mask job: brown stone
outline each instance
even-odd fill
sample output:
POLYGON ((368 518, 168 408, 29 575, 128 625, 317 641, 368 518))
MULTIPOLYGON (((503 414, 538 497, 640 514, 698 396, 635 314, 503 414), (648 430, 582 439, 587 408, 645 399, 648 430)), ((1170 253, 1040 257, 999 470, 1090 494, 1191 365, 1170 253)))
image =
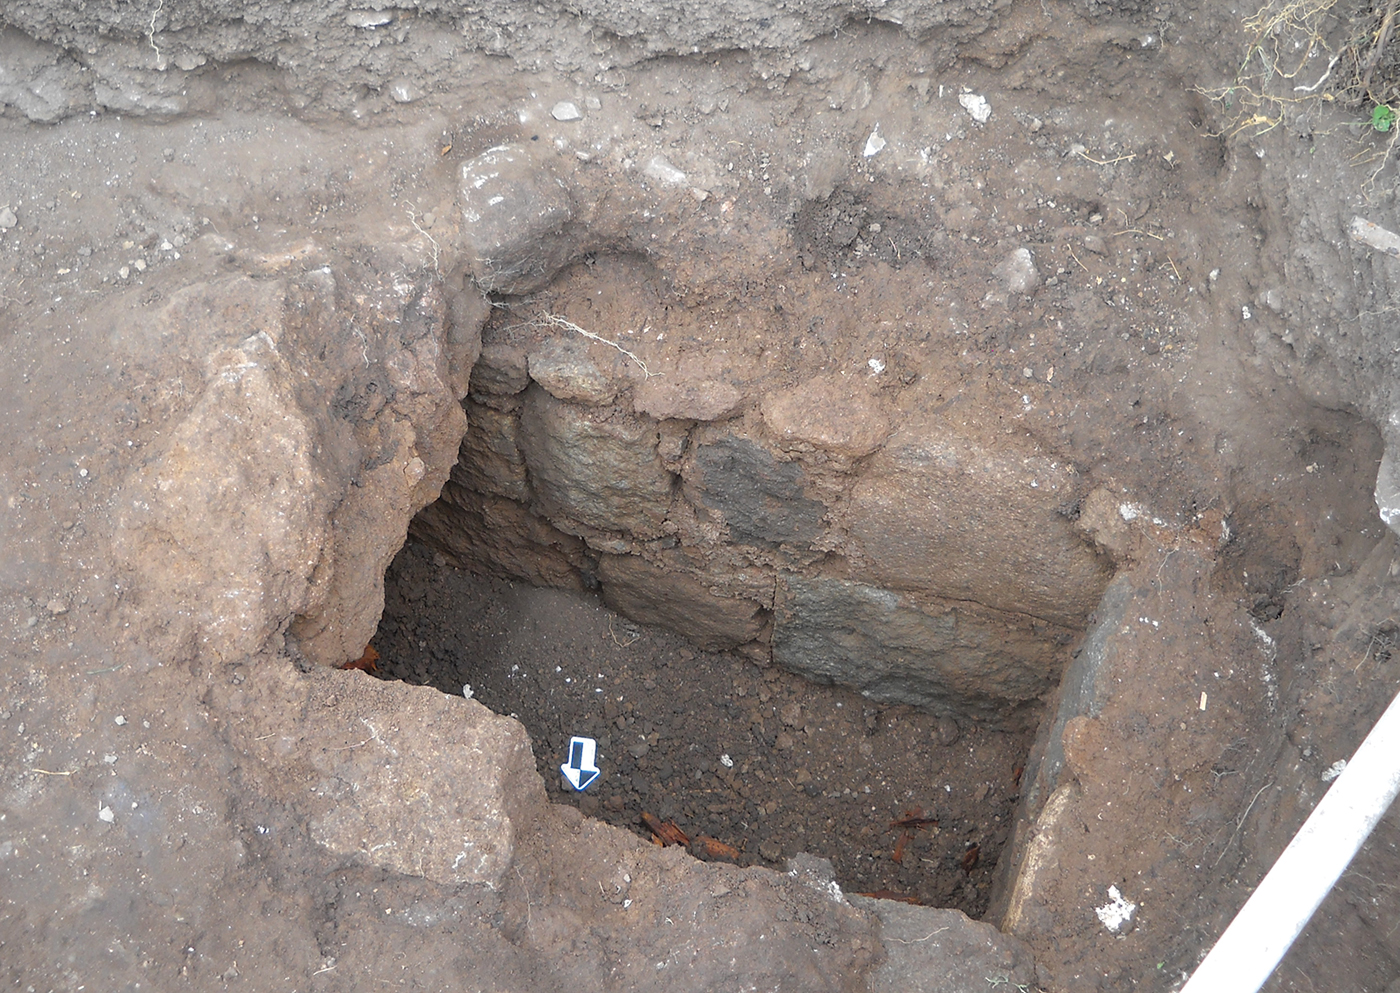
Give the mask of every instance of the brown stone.
POLYGON ((579 568, 585 564, 583 542, 570 534, 564 534, 517 502, 470 492, 450 480, 438 501, 423 510, 413 521, 410 530, 414 537, 443 552, 460 568, 523 580, 539 586, 582 589, 579 568))
POLYGON ((743 402, 743 394, 732 385, 714 380, 678 381, 659 376, 646 379, 634 392, 633 404, 636 411, 661 420, 676 419, 703 421, 720 420, 733 414, 743 402))
POLYGON ((665 469, 657 453, 657 431, 654 423, 619 412, 563 403, 536 386, 527 392, 521 423, 521 443, 538 507, 557 526, 570 531, 580 526, 646 538, 659 538, 671 502, 674 476, 665 469))
POLYGON ((530 377, 556 399, 593 405, 609 404, 616 397, 621 385, 613 361, 594 362, 587 347, 579 341, 550 339, 529 355, 528 364, 530 377))
POLYGON ((853 489, 850 504, 850 529, 857 575, 897 589, 921 589, 938 596, 977 602, 1000 610, 1033 615, 1061 625, 1080 626, 1099 598, 1110 576, 1094 552, 1074 531, 1064 512, 1075 503, 1077 481, 1068 467, 1040 453, 1004 445, 992 450, 936 424, 914 424, 900 431, 853 489))
POLYGON ((868 455, 879 448, 890 432, 890 422, 866 384, 859 377, 837 374, 816 377, 788 391, 770 394, 763 399, 762 412, 765 421, 782 444, 804 444, 840 455, 856 458, 868 455))
POLYGON ((468 401, 464 406, 468 419, 468 428, 461 445, 458 461, 452 470, 451 480, 467 489, 519 501, 527 501, 529 494, 525 463, 518 444, 519 418, 511 413, 500 411, 468 401))

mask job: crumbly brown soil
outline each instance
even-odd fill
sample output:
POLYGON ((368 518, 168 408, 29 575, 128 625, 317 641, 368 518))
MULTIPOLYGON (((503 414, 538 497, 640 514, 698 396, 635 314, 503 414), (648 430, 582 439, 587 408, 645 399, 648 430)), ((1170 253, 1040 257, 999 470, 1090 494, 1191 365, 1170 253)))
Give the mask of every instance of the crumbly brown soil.
POLYGON ((410 544, 399 554, 387 577, 385 617, 374 640, 381 677, 403 679, 458 694, 469 684, 476 700, 524 722, 534 744, 539 770, 557 801, 651 838, 641 821, 643 811, 738 849, 737 864, 778 866, 800 850, 832 860, 844 890, 904 897, 978 916, 986 909, 991 877, 1007 831, 1031 734, 983 730, 906 707, 878 705, 845 688, 815 685, 797 676, 735 656, 698 651, 679 636, 633 624, 610 611, 590 595, 540 589, 456 571, 424 547, 410 544), (559 773, 572 735, 592 736, 599 742, 600 779, 581 795, 559 773), (900 845, 902 830, 890 824, 917 809, 938 824, 916 830, 900 845))

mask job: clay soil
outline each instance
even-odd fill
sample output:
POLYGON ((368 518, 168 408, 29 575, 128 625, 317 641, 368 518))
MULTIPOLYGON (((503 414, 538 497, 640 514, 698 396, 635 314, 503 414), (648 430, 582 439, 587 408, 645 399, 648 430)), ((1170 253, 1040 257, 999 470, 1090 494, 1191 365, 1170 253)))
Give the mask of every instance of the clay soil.
POLYGON ((387 576, 385 617, 372 644, 380 651, 379 674, 461 694, 466 686, 489 708, 520 719, 532 736, 538 767, 556 800, 651 839, 640 818, 644 812, 737 849, 724 860, 778 867, 791 855, 805 851, 831 860, 844 890, 959 909, 976 918, 985 911, 995 862, 1005 840, 1031 735, 979 729, 908 707, 877 705, 849 690, 815 683, 734 655, 701 652, 676 635, 630 623, 589 596, 470 576, 414 543, 398 555, 387 576), (576 793, 559 772, 573 734, 596 738, 602 775, 584 794, 576 793), (905 831, 891 823, 908 816, 937 822, 905 831))

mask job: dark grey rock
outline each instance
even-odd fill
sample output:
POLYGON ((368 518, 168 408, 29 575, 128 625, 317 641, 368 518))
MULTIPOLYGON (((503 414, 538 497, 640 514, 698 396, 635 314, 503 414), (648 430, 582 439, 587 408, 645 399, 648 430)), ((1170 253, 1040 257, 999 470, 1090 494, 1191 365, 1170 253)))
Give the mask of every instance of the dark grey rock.
POLYGON ((772 645, 774 662, 810 678, 852 686, 873 699, 911 704, 992 723, 1014 723, 1023 718, 1016 705, 1033 703, 1052 688, 1060 670, 1057 637, 1071 634, 1012 615, 960 603, 920 603, 893 591, 846 580, 784 576, 779 580, 772 645))
POLYGON ((826 508, 822 502, 804 497, 804 474, 799 465, 778 461, 773 455, 750 440, 733 436, 725 436, 712 443, 698 447, 686 478, 688 493, 693 501, 722 514, 734 540, 763 547, 775 547, 785 544, 807 546, 820 533, 826 508))

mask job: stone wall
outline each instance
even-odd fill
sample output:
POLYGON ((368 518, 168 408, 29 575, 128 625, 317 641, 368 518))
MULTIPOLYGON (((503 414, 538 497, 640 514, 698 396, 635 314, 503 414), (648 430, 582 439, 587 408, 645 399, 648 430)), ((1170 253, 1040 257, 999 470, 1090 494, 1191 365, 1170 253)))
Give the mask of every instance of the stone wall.
MULTIPOLYGON (((993 435, 940 416, 893 409, 873 377, 825 371, 790 380, 676 374, 683 359, 666 351, 666 328, 654 328, 647 361, 613 340, 551 314, 522 321, 514 315, 521 296, 570 282, 567 269, 592 237, 578 226, 575 205, 588 199, 559 161, 518 145, 493 148, 462 166, 460 189, 466 271, 504 302, 499 316, 487 324, 466 404, 470 426, 442 499, 418 516, 412 531, 463 567, 563 588, 599 588, 609 605, 635 619, 676 630, 708 650, 735 649, 817 679, 851 685, 878 700, 909 703, 980 720, 1017 722, 1056 684, 1072 643, 1110 578, 1107 560, 1076 528, 1073 518, 1087 487, 1072 466, 1041 450, 1026 436, 993 435)), ((693 343, 683 360, 699 365, 693 343)))

